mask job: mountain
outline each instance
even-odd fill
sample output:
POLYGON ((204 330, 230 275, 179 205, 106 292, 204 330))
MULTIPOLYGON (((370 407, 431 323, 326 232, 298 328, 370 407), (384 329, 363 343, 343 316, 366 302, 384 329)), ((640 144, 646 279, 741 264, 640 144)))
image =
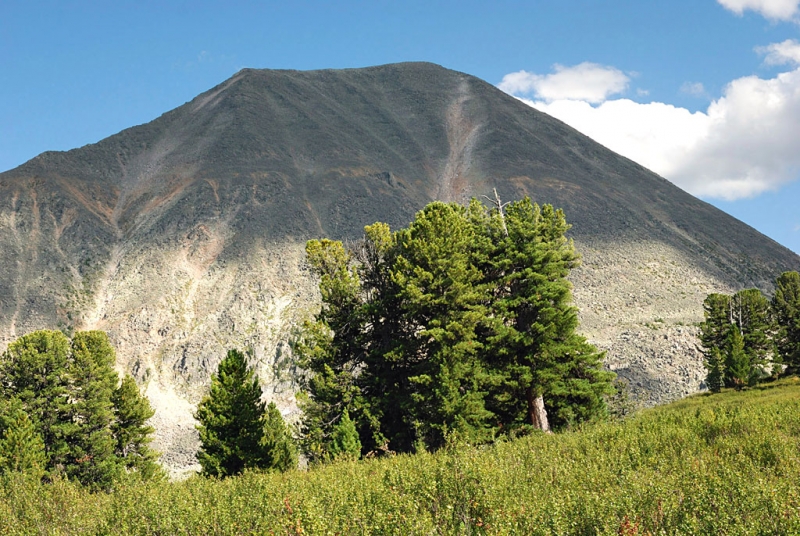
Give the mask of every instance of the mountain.
POLYGON ((702 319, 702 301, 708 293, 754 286, 767 290, 780 271, 800 269, 800 257, 741 222, 686 193, 659 176, 600 145, 561 122, 531 108, 477 78, 427 63, 405 63, 360 69, 303 71, 244 69, 225 82, 147 124, 128 129, 97 143, 65 152, 47 152, 0 176, 0 349, 20 335, 39 328, 106 329, 118 348, 118 367, 136 375, 156 408, 157 445, 165 451, 164 463, 175 469, 192 465, 196 438, 191 412, 228 348, 249 346, 269 397, 291 413, 297 372, 289 344, 298 324, 318 307, 318 294, 304 262, 303 245, 309 237, 358 238, 366 224, 384 220, 394 227, 406 226, 415 212, 434 199, 462 202, 497 191, 504 201, 526 196, 564 208, 584 264, 572 276, 584 334, 608 352, 607 365, 629 381, 634 393, 645 405, 670 400, 699 389, 704 376, 693 325, 702 319))

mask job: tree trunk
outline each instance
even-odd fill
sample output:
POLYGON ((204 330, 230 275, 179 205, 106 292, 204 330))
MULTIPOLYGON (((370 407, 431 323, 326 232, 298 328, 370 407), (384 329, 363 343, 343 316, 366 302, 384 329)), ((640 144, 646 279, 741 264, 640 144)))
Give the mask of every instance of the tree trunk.
POLYGON ((543 397, 540 395, 535 395, 532 387, 528 387, 527 392, 528 410, 530 422, 532 426, 545 432, 550 432, 550 429, 544 404, 543 397))

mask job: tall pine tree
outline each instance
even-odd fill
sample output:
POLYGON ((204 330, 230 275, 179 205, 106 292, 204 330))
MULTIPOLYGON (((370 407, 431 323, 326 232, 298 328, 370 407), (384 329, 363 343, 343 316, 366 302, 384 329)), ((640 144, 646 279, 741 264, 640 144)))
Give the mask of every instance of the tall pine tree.
POLYGON ((467 217, 467 210, 459 205, 434 202, 418 213, 411 225, 397 233, 398 254, 391 270, 391 277, 397 287, 404 322, 410 326, 410 337, 405 338, 403 348, 399 349, 404 360, 409 361, 411 396, 407 406, 411 420, 417 424, 417 433, 429 448, 437 448, 443 445, 448 432, 455 432, 468 441, 485 441, 490 439, 490 413, 485 407, 486 371, 479 357, 483 342, 477 334, 489 316, 487 288, 481 284, 482 274, 473 261, 477 236, 467 217))
POLYGON ((300 365, 309 372, 303 380, 306 396, 299 395, 299 404, 304 414, 302 429, 304 450, 311 462, 327 459, 334 426, 346 411, 358 412, 363 406, 359 387, 356 382, 357 372, 364 360, 365 335, 363 331, 363 299, 359 274, 352 262, 352 255, 341 242, 326 240, 310 240, 306 246, 307 257, 312 270, 319 276, 323 305, 314 321, 305 323, 302 339, 298 341, 295 350, 300 357, 300 365))
POLYGON ((505 421, 513 426, 525 423, 539 429, 547 429, 548 421, 544 412, 545 394, 555 426, 561 426, 604 414, 603 396, 612 392, 611 381, 613 375, 601 370, 602 354, 577 333, 577 310, 572 303, 571 285, 567 279, 569 272, 578 265, 579 259, 572 242, 564 236, 569 228, 563 212, 546 204, 542 209, 527 198, 510 204, 504 216, 500 203, 493 216, 501 220, 499 226, 495 225, 494 247, 488 256, 490 267, 487 271, 493 291, 492 317, 505 320, 495 325, 496 331, 489 341, 487 358, 502 375, 503 380, 495 398, 504 405, 505 421))
POLYGON ((309 263, 320 279, 323 306, 315 321, 308 324, 296 347, 308 372, 305 387, 303 430, 306 452, 315 460, 330 452, 335 428, 346 413, 354 422, 364 452, 379 450, 411 451, 420 446, 439 448, 450 432, 477 443, 531 420, 532 413, 543 417, 545 403, 552 410, 557 427, 605 414, 603 395, 611 390, 610 375, 599 367, 603 355, 576 333, 577 317, 566 276, 578 260, 571 243, 563 236, 568 228, 562 213, 547 206, 541 209, 525 199, 509 208, 509 226, 498 210, 492 213, 475 200, 467 207, 436 202, 419 212, 409 227, 393 233, 381 222, 365 228, 365 239, 349 248, 326 239, 307 243, 309 263))
POLYGON ((71 341, 61 332, 43 330, 24 335, 9 345, 0 364, 0 388, 4 399, 16 398, 40 434, 45 445, 46 470, 51 473, 62 471, 72 463, 68 439, 73 428, 71 417, 69 363, 71 356, 71 341))
POLYGON ((771 304, 777 326, 776 341, 777 350, 783 363, 787 368, 786 372, 790 374, 797 374, 800 370, 800 272, 786 272, 777 278, 775 292, 771 304))
MULTIPOLYGON (((117 480, 131 467, 117 448, 122 434, 132 429, 117 404, 118 398, 117 375, 114 369, 115 353, 106 334, 99 331, 77 332, 70 341, 63 333, 43 330, 26 335, 11 343, 0 361, 0 398, 13 401, 25 416, 16 420, 14 442, 31 441, 31 453, 35 452, 36 437, 40 438, 43 446, 43 469, 50 478, 62 475, 95 489, 111 489, 117 480), (35 433, 29 433, 28 424, 35 433)), ((138 421, 137 443, 145 444, 153 430, 143 422, 153 414, 151 410, 138 421)), ((156 453, 148 452, 149 469, 139 474, 147 478, 161 473, 154 459, 156 453)), ((148 404, 143 398, 138 404, 148 404)))
POLYGON ((116 359, 115 352, 106 334, 101 331, 76 332, 71 342, 72 357, 69 363, 70 393, 69 417, 71 422, 67 438, 69 446, 69 461, 65 463, 66 473, 70 477, 102 489, 109 489, 120 476, 122 468, 115 454, 115 444, 112 428, 114 417, 112 397, 119 378, 113 368, 116 359))
POLYGON ((731 311, 732 321, 740 330, 744 343, 744 348, 756 376, 762 375, 766 376, 776 356, 773 338, 775 329, 770 306, 770 302, 759 289, 743 289, 734 295, 731 302, 731 311))
POLYGON ((261 401, 262 391, 254 371, 248 366, 245 354, 235 349, 229 351, 224 359, 219 364, 217 373, 212 375, 210 393, 203 398, 199 405, 195 416, 199 423, 198 428, 201 444, 197 457, 205 475, 224 477, 238 474, 247 468, 257 468, 261 466, 263 457, 262 437, 263 433, 262 417, 265 410, 265 403, 261 401))

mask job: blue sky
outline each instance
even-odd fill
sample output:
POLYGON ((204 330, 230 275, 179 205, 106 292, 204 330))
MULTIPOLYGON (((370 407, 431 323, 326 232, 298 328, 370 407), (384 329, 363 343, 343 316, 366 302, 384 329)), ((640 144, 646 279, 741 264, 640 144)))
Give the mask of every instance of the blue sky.
POLYGON ((611 0, 481 1, 260 2, 38 1, 4 0, 0 5, 0 170, 10 169, 46 150, 64 150, 92 143, 128 127, 147 122, 227 78, 242 67, 307 69, 356 67, 411 60, 430 61, 483 78, 536 107, 554 115, 748 223, 799 253, 800 245, 800 0, 611 0))

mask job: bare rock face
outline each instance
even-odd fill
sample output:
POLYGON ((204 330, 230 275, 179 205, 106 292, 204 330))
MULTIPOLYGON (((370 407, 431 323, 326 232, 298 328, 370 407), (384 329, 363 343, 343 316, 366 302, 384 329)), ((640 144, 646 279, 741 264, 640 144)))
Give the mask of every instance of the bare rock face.
POLYGON ((220 360, 230 348, 250 348, 268 400, 275 400, 287 416, 296 415, 295 391, 298 374, 289 344, 301 323, 319 307, 319 296, 304 261, 303 244, 311 237, 359 238, 364 225, 384 220, 395 228, 407 225, 415 212, 434 199, 463 202, 497 188, 504 201, 526 196, 564 208, 584 264, 571 275, 584 333, 607 353, 607 366, 627 380, 641 404, 662 403, 701 389, 704 375, 696 335, 706 294, 754 286, 767 290, 781 271, 800 269, 800 258, 770 239, 554 119, 524 105, 479 79, 430 64, 414 63, 360 69, 301 72, 243 70, 229 80, 159 118, 78 150, 44 153, 16 169, 0 174, 0 350, 17 337, 36 329, 102 329, 109 333, 118 349, 118 369, 134 374, 158 412, 153 420, 164 464, 176 473, 193 468, 197 440, 192 414, 220 360))

